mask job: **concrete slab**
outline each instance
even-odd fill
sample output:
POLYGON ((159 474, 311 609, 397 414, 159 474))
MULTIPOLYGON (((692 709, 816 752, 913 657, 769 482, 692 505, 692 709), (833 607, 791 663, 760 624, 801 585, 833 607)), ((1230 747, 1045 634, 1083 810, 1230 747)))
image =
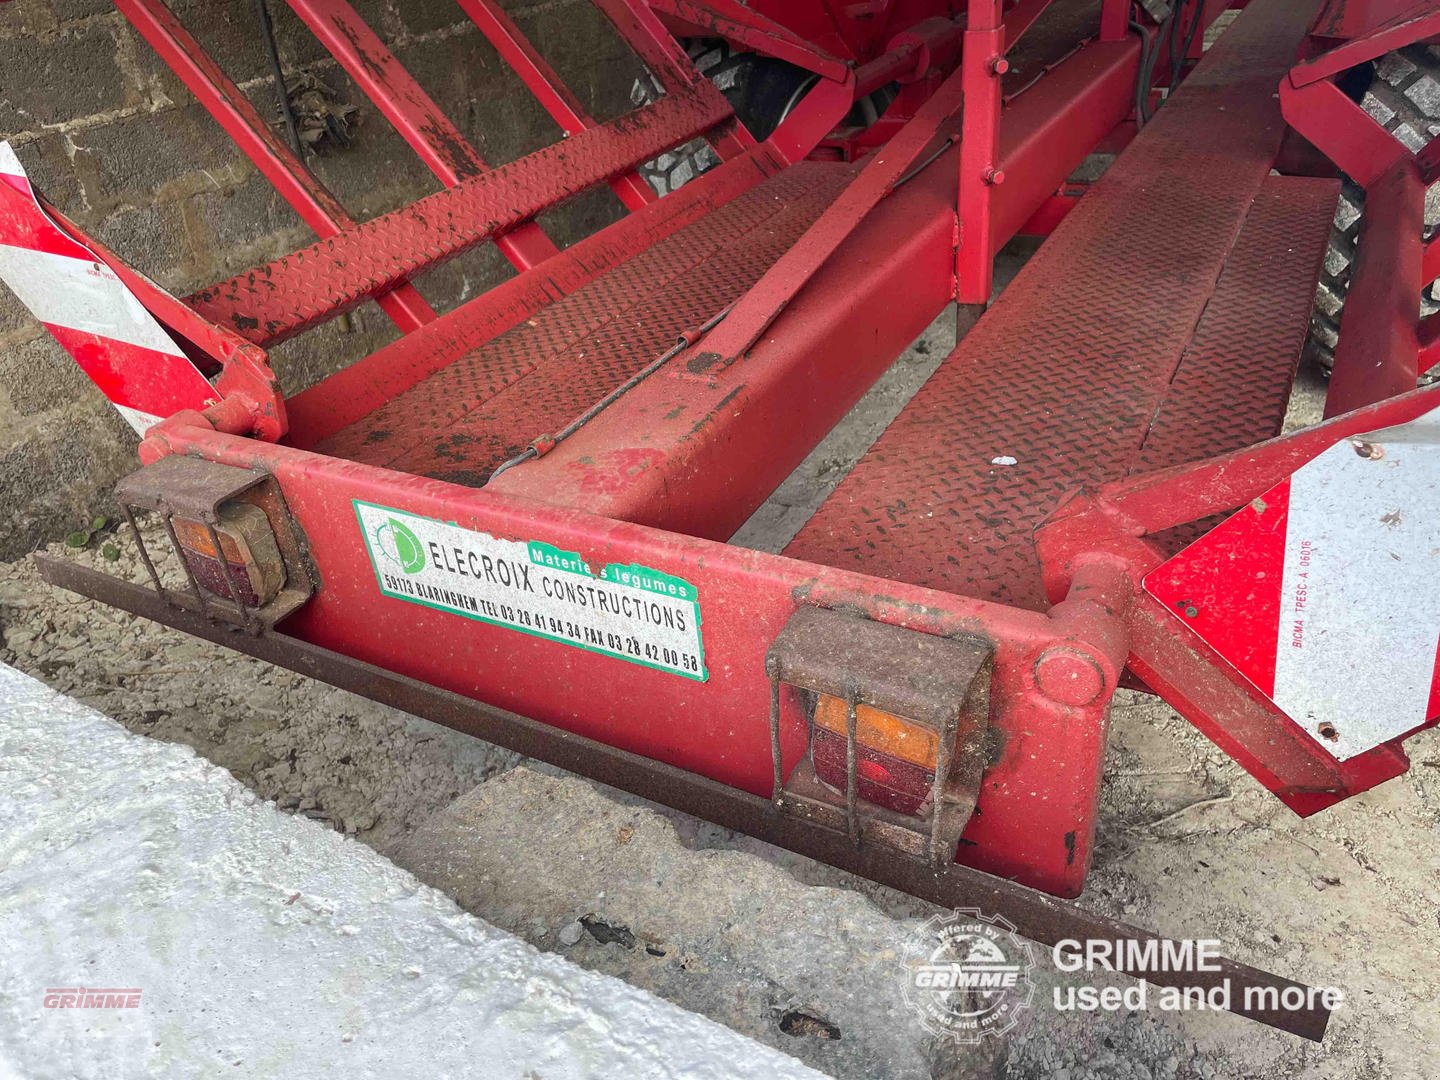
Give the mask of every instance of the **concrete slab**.
POLYGON ((8 667, 0 666, 0 1077, 231 1076, 384 1076, 591 1077, 817 1077, 793 1059, 617 980, 582 969, 467 914, 368 848, 310 820, 283 814, 190 750, 133 735, 119 724, 8 667))

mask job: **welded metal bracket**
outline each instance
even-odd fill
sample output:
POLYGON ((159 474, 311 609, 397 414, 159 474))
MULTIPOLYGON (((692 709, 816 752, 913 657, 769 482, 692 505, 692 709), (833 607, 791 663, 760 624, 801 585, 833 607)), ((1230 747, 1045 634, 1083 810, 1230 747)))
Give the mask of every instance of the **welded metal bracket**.
POLYGON ((775 803, 778 809, 845 832, 856 845, 868 839, 939 866, 952 861, 961 833, 974 811, 986 750, 994 643, 978 634, 938 637, 836 611, 804 606, 795 612, 766 655, 766 667, 772 684, 771 733, 775 803), (933 783, 925 814, 910 816, 862 800, 859 794, 856 710, 862 704, 929 728, 939 735, 933 783), (819 780, 814 759, 814 714, 817 694, 841 699, 847 704, 846 781, 843 797, 819 780), (807 724, 805 756, 784 776, 782 747, 786 712, 807 724))

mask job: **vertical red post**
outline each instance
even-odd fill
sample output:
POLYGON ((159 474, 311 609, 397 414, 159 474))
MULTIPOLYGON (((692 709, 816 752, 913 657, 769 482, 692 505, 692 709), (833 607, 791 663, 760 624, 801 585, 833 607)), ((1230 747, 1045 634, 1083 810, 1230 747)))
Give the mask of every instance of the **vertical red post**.
POLYGON ((988 302, 993 288, 993 234, 992 189, 1005 181, 999 162, 999 127, 1002 102, 1001 78, 1008 66, 1004 58, 1005 34, 1001 18, 1002 0, 970 0, 967 27, 963 37, 961 63, 964 98, 958 202, 959 232, 956 275, 958 303, 982 305, 988 302))

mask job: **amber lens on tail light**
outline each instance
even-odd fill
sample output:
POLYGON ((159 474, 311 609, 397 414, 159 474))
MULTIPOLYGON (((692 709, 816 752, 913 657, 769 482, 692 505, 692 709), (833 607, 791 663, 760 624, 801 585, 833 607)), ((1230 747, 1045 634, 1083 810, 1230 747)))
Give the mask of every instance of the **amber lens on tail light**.
MULTIPOLYGON (((938 746, 938 734, 932 729, 861 704, 856 706, 857 744, 888 756, 933 770, 935 766, 938 746)), ((844 737, 848 729, 848 708, 845 700, 823 694, 816 705, 815 722, 817 726, 844 737)))
MULTIPOLYGON (((936 730, 862 704, 856 706, 856 767, 858 795, 864 800, 909 815, 919 814, 934 784, 939 738, 936 730)), ((815 707, 812 757, 818 779, 842 794, 847 786, 847 757, 848 705, 843 699, 821 694, 815 707)))
POLYGON ((251 607, 262 606, 274 598, 285 582, 284 564, 267 516, 260 507, 246 502, 234 501, 223 504, 214 531, 219 540, 219 553, 204 522, 174 518, 173 525, 184 557, 199 585, 218 596, 233 599, 229 583, 233 579, 239 600, 251 607))

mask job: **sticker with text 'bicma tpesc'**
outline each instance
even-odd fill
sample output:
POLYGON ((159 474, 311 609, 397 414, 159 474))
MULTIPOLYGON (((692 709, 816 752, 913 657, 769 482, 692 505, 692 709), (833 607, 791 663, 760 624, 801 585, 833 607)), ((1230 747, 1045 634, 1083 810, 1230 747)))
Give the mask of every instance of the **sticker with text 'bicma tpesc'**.
POLYGON ((352 501, 381 592, 387 596, 566 644, 700 681, 706 680, 697 588, 686 580, 640 565, 607 564, 597 577, 579 555, 539 541, 504 540, 440 521, 356 500, 352 501))

